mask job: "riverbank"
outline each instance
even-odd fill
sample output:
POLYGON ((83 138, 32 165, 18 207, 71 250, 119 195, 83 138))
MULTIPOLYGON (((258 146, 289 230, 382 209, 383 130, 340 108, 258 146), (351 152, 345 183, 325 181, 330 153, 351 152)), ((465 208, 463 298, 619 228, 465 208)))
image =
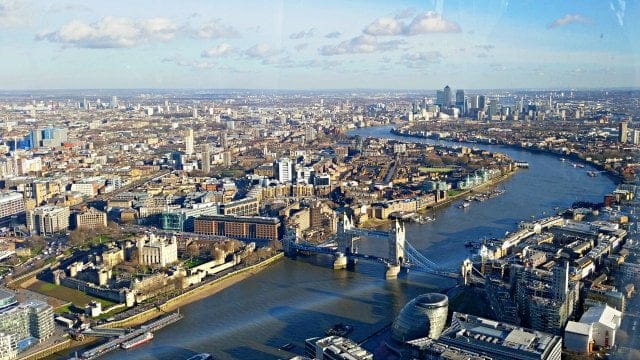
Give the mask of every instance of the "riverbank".
POLYGON ((402 137, 406 137, 435 140, 444 140, 472 146, 478 144, 493 145, 497 145, 519 150, 523 150, 553 156, 559 159, 563 158, 568 159, 576 163, 579 163, 591 166, 601 171, 617 184, 622 183, 624 179, 621 174, 619 174, 611 169, 607 169, 604 165, 592 162, 580 157, 575 153, 566 154, 538 148, 530 147, 523 147, 515 144, 497 141, 494 143, 490 143, 462 141, 454 138, 441 139, 437 139, 418 134, 410 133, 405 133, 394 127, 389 131, 394 135, 402 137))
MULTIPOLYGON (((505 181, 518 172, 518 168, 515 168, 515 170, 511 171, 496 178, 488 180, 487 182, 459 192, 452 196, 448 196, 446 199, 423 208, 416 211, 418 214, 425 215, 433 211, 449 205, 457 200, 462 199, 474 193, 479 190, 489 187, 496 186, 505 181)), ((394 220, 389 218, 387 219, 377 219, 368 219, 367 221, 360 225, 360 227, 365 228, 382 229, 387 227, 394 220)))
POLYGON ((186 305, 203 299, 213 295, 225 289, 254 275, 268 266, 280 260, 284 257, 284 253, 281 252, 261 262, 229 273, 217 279, 208 282, 171 299, 164 303, 154 308, 132 316, 128 318, 108 323, 102 326, 106 328, 123 327, 129 327, 142 324, 156 317, 175 310, 186 305))
MULTIPOLYGON (((120 328, 131 327, 141 325, 155 318, 176 310, 184 306, 207 298, 223 290, 247 279, 280 260, 284 258, 284 252, 279 252, 273 256, 253 265, 237 270, 190 290, 176 297, 171 299, 159 306, 134 315, 128 318, 108 323, 98 327, 105 328, 120 328)), ((90 345, 100 339, 92 338, 80 342, 72 341, 71 340, 65 341, 64 346, 58 345, 52 348, 43 349, 38 352, 39 357, 30 356, 28 360, 33 360, 42 359, 62 351, 76 349, 90 345)))

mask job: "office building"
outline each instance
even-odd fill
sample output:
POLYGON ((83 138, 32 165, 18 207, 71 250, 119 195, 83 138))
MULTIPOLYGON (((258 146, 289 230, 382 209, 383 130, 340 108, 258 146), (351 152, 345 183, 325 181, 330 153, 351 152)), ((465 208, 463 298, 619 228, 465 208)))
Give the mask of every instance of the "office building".
POLYGON ((621 121, 619 124, 619 132, 618 139, 620 143, 626 143, 628 138, 628 122, 626 121, 621 121))
POLYGON ((209 215, 211 216, 202 216, 194 220, 194 233, 205 235, 212 235, 249 240, 263 240, 276 241, 280 239, 280 230, 281 224, 279 218, 263 217, 239 216, 209 215))
POLYGON ((466 104, 466 99, 464 90, 457 90, 456 92, 455 105, 458 109, 460 109, 461 114, 466 114, 468 110, 466 104))
POLYGON ((587 352, 591 352, 594 345, 601 347, 613 347, 616 343, 616 336, 622 320, 622 313, 619 311, 607 305, 602 305, 589 308, 582 316, 578 322, 569 322, 565 330, 566 347, 572 351, 587 352))
POLYGON ((427 293, 417 297, 405 305, 398 316, 392 324, 392 338, 397 341, 404 342, 418 338, 426 337, 437 339, 440 335, 446 323, 448 307, 448 299, 446 295, 438 293, 427 293))
POLYGON ((447 107, 451 107, 452 105, 452 97, 453 97, 451 89, 448 85, 444 87, 444 106, 447 107))
POLYGON ((287 158, 282 158, 275 161, 274 164, 274 172, 276 179, 282 183, 293 182, 294 178, 295 170, 295 163, 291 160, 287 158))
POLYGON ((117 109, 118 107, 118 103, 117 96, 113 96, 111 97, 110 108, 113 109, 117 109))
POLYGON ((207 174, 211 171, 210 164, 210 153, 209 144, 203 144, 202 155, 202 160, 201 158, 202 163, 202 167, 201 168, 204 173, 207 174))
POLYGON ((38 235, 44 235, 66 231, 69 226, 69 222, 70 212, 68 207, 62 207, 50 205, 47 205, 39 207, 27 211, 26 221, 28 230, 33 234, 38 235))
POLYGON ((28 307, 29 329, 30 335, 38 339, 40 342, 50 337, 55 332, 54 317, 54 312, 51 306, 44 302, 35 300, 32 300, 20 306, 28 307))
POLYGON ((640 129, 634 129, 632 132, 632 144, 635 145, 640 145, 640 129))
POLYGON ((22 194, 17 192, 0 192, 0 225, 5 226, 11 223, 12 219, 22 223, 22 219, 24 219, 25 211, 25 203, 24 198, 22 194))
POLYGON ((94 208, 89 208, 83 211, 75 212, 72 216, 72 228, 77 229, 84 229, 105 228, 107 225, 107 214, 94 208))
POLYGON ((519 265, 511 265, 511 287, 518 309, 518 314, 524 325, 539 331, 546 331, 557 335, 561 335, 578 299, 578 283, 569 281, 569 265, 566 261, 553 267, 551 271, 519 265))
POLYGON ((487 105, 487 99, 485 95, 479 95, 477 99, 477 108, 481 110, 484 110, 487 105))
POLYGON ((17 301, 16 294, 10 291, 0 289, 0 311, 2 311, 7 308, 8 308, 17 304, 17 301))
POLYGON ((194 151, 194 136, 193 129, 189 128, 190 129, 187 129, 184 141, 185 141, 185 154, 188 156, 193 155, 194 151))
POLYGON ((373 360, 373 354, 370 353, 351 340, 346 338, 335 336, 329 336, 324 338, 316 337, 305 340, 305 355, 313 359, 320 360, 373 360))
POLYGON ((445 330, 437 340, 429 339, 419 339, 409 342, 419 353, 418 357, 422 359, 459 359, 484 359, 505 360, 509 359, 532 360, 560 360, 562 352, 562 337, 546 333, 461 313, 454 312, 450 327, 445 330))
POLYGON ((441 108, 444 107, 445 101, 445 96, 444 91, 440 90, 437 90, 436 92, 436 96, 435 105, 437 105, 441 107, 441 108))

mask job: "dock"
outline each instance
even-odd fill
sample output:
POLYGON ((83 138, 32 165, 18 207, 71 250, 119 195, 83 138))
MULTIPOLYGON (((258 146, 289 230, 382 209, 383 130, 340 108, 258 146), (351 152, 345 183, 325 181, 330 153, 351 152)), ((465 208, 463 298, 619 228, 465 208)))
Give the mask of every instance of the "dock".
POLYGON ((139 328, 130 332, 119 336, 105 343, 95 347, 82 353, 80 359, 88 360, 97 358, 106 353, 120 348, 120 345, 125 342, 135 338, 147 332, 153 332, 180 320, 183 316, 178 312, 176 312, 160 318, 142 326, 139 328))

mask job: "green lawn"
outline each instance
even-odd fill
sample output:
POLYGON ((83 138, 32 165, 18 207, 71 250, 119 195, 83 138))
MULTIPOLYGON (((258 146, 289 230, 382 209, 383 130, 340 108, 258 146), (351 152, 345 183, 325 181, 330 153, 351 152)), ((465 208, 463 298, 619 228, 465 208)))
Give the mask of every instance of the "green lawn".
POLYGON ((73 305, 70 303, 67 304, 60 307, 56 308, 54 312, 57 314, 61 314, 70 312, 70 307, 73 305))
POLYGON ((185 261, 184 262, 184 266, 188 269, 198 266, 208 261, 201 258, 193 258, 185 261))
POLYGON ((448 190, 447 192, 447 196, 449 197, 453 197, 460 194, 461 193, 465 191, 466 190, 448 190))
POLYGON ((83 307, 91 301, 97 301, 101 303, 104 308, 114 305, 114 303, 110 301, 90 296, 80 291, 38 280, 27 288, 30 290, 45 295, 68 302, 70 302, 79 307, 83 307))

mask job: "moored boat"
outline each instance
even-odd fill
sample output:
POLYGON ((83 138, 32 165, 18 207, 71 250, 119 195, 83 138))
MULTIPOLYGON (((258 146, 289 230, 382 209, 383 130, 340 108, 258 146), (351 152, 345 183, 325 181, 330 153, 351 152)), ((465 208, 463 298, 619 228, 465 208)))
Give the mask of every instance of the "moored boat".
POLYGON ((127 341, 126 341, 121 344, 121 348, 126 350, 140 345, 147 342, 152 340, 154 336, 152 332, 147 332, 145 333, 127 341))

